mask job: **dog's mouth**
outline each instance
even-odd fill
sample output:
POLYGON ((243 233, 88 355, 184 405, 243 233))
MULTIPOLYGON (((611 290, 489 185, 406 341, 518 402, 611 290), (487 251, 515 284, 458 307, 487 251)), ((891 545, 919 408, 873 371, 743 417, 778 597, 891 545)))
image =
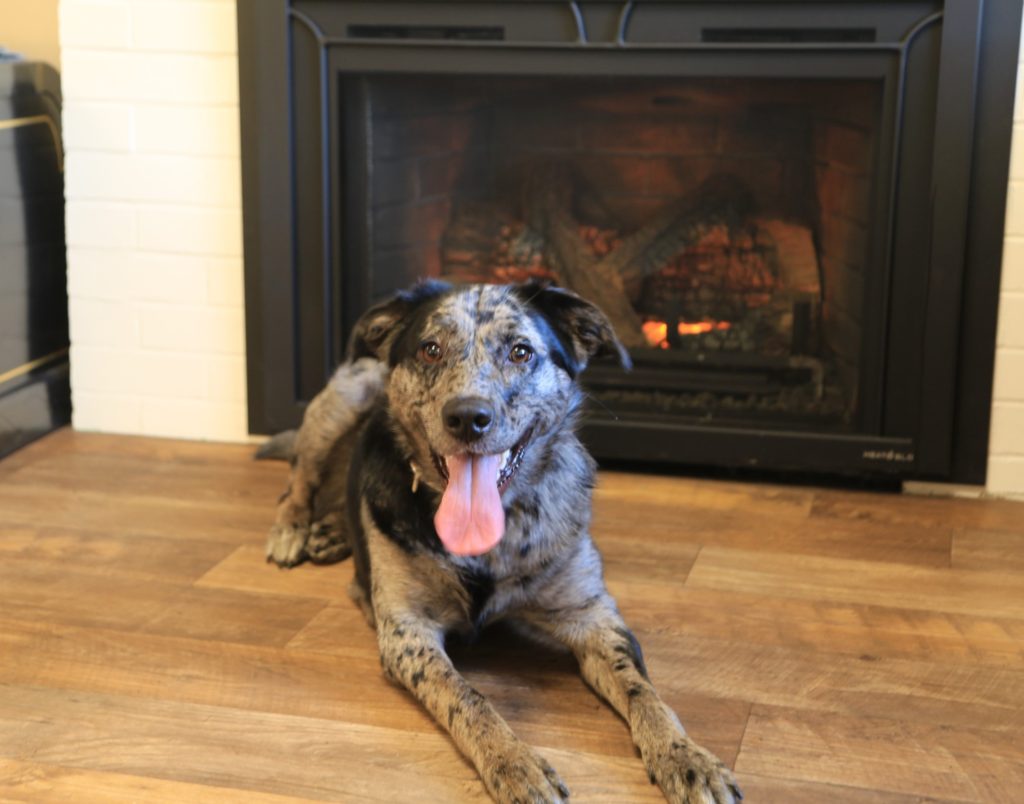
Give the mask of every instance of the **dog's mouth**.
MULTIPOLYGON (((513 477, 520 467, 532 434, 532 427, 513 447, 501 453, 495 482, 499 493, 504 493, 510 484, 513 477)), ((446 483, 449 479, 448 459, 432 451, 432 457, 437 470, 446 483)))
POLYGON ((505 524, 501 495, 508 487, 522 463, 532 430, 511 448, 499 454, 481 455, 466 453, 443 456, 432 453, 437 470, 447 482, 434 519, 435 528, 441 541, 449 552, 459 555, 481 555, 496 546, 504 534, 505 524))

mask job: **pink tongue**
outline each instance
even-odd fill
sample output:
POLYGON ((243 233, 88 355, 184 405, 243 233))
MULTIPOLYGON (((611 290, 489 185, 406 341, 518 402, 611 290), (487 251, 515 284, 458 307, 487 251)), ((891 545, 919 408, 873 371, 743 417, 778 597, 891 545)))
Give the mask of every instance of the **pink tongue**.
POLYGON ((472 455, 447 456, 448 482, 434 520, 436 530, 442 542, 449 552, 459 555, 481 555, 494 547, 502 538, 505 526, 504 514, 497 486, 497 476, 501 457, 497 455, 476 456, 472 455))

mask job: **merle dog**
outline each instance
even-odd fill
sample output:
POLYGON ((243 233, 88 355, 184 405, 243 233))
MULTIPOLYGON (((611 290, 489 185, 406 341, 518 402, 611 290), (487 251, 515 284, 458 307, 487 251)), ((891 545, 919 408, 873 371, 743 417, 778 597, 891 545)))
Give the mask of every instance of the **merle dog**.
POLYGON ((595 464, 574 434, 582 394, 575 379, 592 357, 609 352, 628 365, 628 356, 599 309, 568 291, 535 285, 454 287, 427 282, 372 309, 357 323, 346 362, 312 403, 292 444, 293 472, 268 541, 268 558, 285 567, 303 560, 333 561, 353 552, 356 568, 352 594, 376 629, 384 672, 424 705, 476 767, 490 795, 499 802, 562 802, 570 793, 551 766, 516 736, 488 701, 458 674, 443 647, 446 632, 470 632, 501 618, 533 636, 568 647, 577 657, 583 677, 627 722, 650 777, 670 801, 734 804, 742 797, 732 773, 718 759, 689 739, 674 712, 662 701, 649 680, 639 646, 603 583, 601 558, 588 533, 595 464))

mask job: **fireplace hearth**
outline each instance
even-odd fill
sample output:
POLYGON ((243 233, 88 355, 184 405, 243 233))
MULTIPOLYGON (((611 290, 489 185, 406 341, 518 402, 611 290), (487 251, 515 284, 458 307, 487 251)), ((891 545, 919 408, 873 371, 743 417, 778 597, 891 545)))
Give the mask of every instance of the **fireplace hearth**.
POLYGON ((1007 166, 1019 6, 1011 0, 874 4, 843 2, 770 3, 356 2, 278 0, 240 6, 250 427, 260 433, 292 426, 342 354, 348 331, 367 304, 424 276, 485 283, 544 278, 576 290, 605 309, 634 360, 632 373, 597 363, 583 375, 592 402, 583 433, 598 458, 981 482, 984 470, 1000 240, 1007 166))

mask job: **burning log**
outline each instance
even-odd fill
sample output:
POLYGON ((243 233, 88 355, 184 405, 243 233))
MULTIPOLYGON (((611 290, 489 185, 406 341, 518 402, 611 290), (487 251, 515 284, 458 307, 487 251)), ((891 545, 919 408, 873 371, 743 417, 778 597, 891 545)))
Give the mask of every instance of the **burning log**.
POLYGON ((750 218, 751 197, 740 181, 725 175, 713 177, 685 196, 659 210, 637 231, 625 235, 603 214, 601 226, 577 220, 573 210, 599 206, 600 197, 579 193, 567 169, 558 167, 530 172, 523 185, 522 214, 493 202, 467 202, 458 206, 442 240, 442 273, 464 282, 519 282, 537 278, 553 280, 584 295, 603 307, 626 346, 676 350, 700 348, 798 354, 805 352, 811 342, 810 316, 799 334, 794 304, 802 299, 806 306, 820 290, 819 267, 812 234, 807 227, 774 218, 750 218))
POLYGON ((728 176, 713 177, 689 194, 655 214, 647 224, 624 238, 602 256, 589 246, 572 214, 572 186, 567 171, 551 167, 534 172, 525 184, 524 199, 528 227, 542 235, 547 245, 551 265, 560 281, 598 304, 606 312, 626 346, 641 347, 648 345, 642 329, 643 322, 634 305, 643 279, 664 266, 670 258, 697 242, 716 226, 739 227, 751 210, 750 195, 738 180, 728 176))

